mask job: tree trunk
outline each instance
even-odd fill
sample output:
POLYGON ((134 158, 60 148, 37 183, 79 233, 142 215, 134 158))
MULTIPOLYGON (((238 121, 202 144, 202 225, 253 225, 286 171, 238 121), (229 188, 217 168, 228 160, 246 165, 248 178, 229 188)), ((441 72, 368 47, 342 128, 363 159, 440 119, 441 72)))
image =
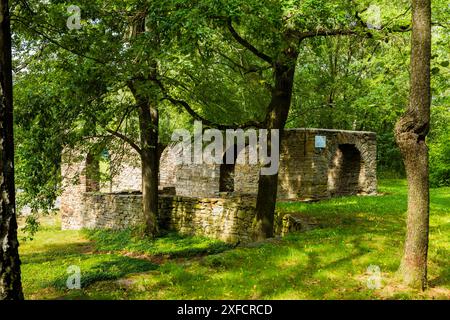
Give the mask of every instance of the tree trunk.
POLYGON ((142 180, 143 211, 146 221, 146 234, 152 237, 158 235, 158 185, 159 179, 158 175, 159 171, 158 142, 158 113, 157 109, 150 106, 146 103, 139 105, 139 119, 141 143, 142 180))
MULTIPOLYGON (((269 108, 269 112, 266 118, 265 123, 267 129, 279 129, 280 145, 283 137, 283 132, 288 116, 291 103, 295 69, 298 53, 293 49, 289 49, 285 51, 283 62, 275 64, 274 69, 275 85, 272 92, 272 96, 269 108)), ((278 172, 273 175, 259 175, 258 190, 256 208, 255 240, 262 240, 273 236, 274 215, 277 195, 278 183, 278 172)), ((268 143, 268 152, 271 153, 271 138, 269 132, 268 143)))
MULTIPOLYGON (((152 90, 146 89, 144 85, 154 86, 154 79, 156 79, 157 71, 157 64, 156 60, 149 60, 149 75, 139 74, 135 74, 135 80, 127 83, 138 105, 140 135, 140 139, 142 178, 142 191, 143 213, 146 221, 145 232, 147 236, 154 237, 158 235, 158 196, 159 174, 159 157, 158 148, 159 118, 157 106, 157 98, 152 90)), ((146 23, 146 8, 142 8, 142 13, 134 22, 132 26, 132 37, 136 38, 146 33, 153 36, 153 44, 155 48, 159 46, 158 37, 152 31, 146 23)))
POLYGON ((431 0, 413 0, 413 8, 412 12, 413 18, 411 62, 411 87, 409 107, 407 111, 398 122, 395 129, 396 139, 403 157, 408 181, 408 201, 406 233, 404 252, 400 268, 400 272, 406 285, 425 289, 427 285, 427 259, 429 224, 429 191, 428 168, 428 149, 426 143, 426 137, 429 130, 431 97, 430 88, 431 29, 431 0))
POLYGON ((0 0, 0 100, 0 214, 0 300, 16 300, 23 299, 21 281, 20 262, 18 250, 17 227, 15 208, 14 156, 13 127, 13 117, 11 47, 10 18, 7 0, 0 0))

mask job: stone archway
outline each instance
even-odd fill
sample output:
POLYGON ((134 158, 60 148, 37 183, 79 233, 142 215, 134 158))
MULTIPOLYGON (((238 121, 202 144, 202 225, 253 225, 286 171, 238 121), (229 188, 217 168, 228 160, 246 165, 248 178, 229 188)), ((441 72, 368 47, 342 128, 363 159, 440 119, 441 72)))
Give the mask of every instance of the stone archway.
POLYGON ((361 171, 364 167, 364 162, 358 148, 353 144, 346 143, 338 145, 332 159, 328 173, 328 190, 331 196, 335 196, 354 195, 359 193, 361 189, 360 180, 361 171))

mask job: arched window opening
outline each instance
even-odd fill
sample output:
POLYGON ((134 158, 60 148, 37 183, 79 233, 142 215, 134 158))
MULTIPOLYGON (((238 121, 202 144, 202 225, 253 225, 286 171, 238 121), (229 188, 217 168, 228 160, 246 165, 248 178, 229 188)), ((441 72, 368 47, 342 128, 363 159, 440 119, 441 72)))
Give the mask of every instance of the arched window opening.
POLYGON ((359 178, 362 166, 362 161, 360 152, 354 144, 340 144, 337 149, 335 154, 332 160, 328 174, 328 188, 331 195, 335 195, 339 196, 359 194, 359 178))

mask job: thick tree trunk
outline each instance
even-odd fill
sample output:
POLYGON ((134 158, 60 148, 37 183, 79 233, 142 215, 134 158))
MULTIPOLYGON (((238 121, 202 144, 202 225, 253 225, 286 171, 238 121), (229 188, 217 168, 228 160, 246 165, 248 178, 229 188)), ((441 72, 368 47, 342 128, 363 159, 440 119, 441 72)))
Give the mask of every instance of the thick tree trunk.
MULTIPOLYGON (((265 123, 267 129, 279 129, 280 145, 283 136, 283 132, 288 116, 291 103, 296 62, 298 54, 295 49, 287 49, 283 62, 275 65, 274 69, 275 85, 272 92, 272 98, 269 106, 269 110, 265 123)), ((259 178, 257 199, 256 208, 255 234, 254 236, 255 240, 262 240, 273 236, 274 215, 277 195, 278 183, 278 171, 276 175, 260 175, 259 178)), ((269 132, 268 143, 268 152, 271 153, 271 138, 269 132)))
POLYGON ((159 170, 158 141, 158 112, 156 108, 151 107, 146 104, 141 104, 139 108, 139 117, 141 144, 142 179, 143 212, 146 220, 146 234, 151 237, 158 235, 158 184, 159 180, 158 176, 159 170))
POLYGON ((13 127, 12 72, 11 59, 11 46, 10 19, 7 0, 0 0, 0 101, 0 213, 0 300, 16 300, 23 299, 21 281, 20 262, 18 250, 17 227, 15 208, 14 156, 13 127))
MULTIPOLYGON (((158 147, 159 119, 157 105, 157 101, 152 90, 144 89, 144 85, 148 85, 153 86, 155 82, 151 79, 156 79, 157 69, 157 61, 150 61, 150 75, 137 74, 135 79, 127 84, 132 93, 138 105, 140 135, 140 139, 142 178, 142 192, 143 212, 146 222, 146 228, 145 232, 147 236, 154 237, 158 235, 158 195, 159 173, 159 158, 158 147)), ((146 24, 144 11, 145 13, 146 9, 142 7, 142 13, 134 22, 132 26, 132 37, 137 38, 145 33, 152 34, 151 30, 146 24)), ((159 46, 158 38, 153 33, 153 41, 155 47, 159 46)))
POLYGON ((411 89, 409 106, 407 111, 398 122, 396 126, 396 139, 403 156, 408 182, 408 198, 407 227, 404 253, 401 264, 400 270, 405 284, 412 287, 419 287, 423 289, 427 286, 427 263, 429 220, 429 192, 428 169, 428 149, 426 143, 426 137, 429 130, 431 97, 430 88, 431 29, 431 0, 413 0, 413 18, 411 64, 411 89))

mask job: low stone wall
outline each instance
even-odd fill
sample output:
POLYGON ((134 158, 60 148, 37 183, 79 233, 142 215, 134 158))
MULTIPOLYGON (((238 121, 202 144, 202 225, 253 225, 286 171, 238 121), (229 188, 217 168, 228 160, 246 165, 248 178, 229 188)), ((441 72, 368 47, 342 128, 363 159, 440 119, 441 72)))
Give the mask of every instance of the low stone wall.
POLYGON ((175 230, 183 234, 194 235, 200 235, 210 237, 232 243, 239 242, 249 242, 252 238, 252 226, 255 215, 255 209, 256 198, 240 195, 221 198, 198 198, 175 196, 164 196, 160 197, 160 223, 163 228, 170 230, 175 230))
POLYGON ((83 193, 81 196, 81 205, 74 206, 69 210, 61 210, 61 222, 63 230, 77 230, 85 228, 90 229, 112 229, 119 230, 131 227, 135 227, 140 225, 144 222, 142 210, 142 195, 130 193, 83 193))
MULTIPOLYGON (((186 235, 196 235, 214 238, 230 243, 245 242, 252 242, 256 200, 255 196, 241 195, 230 195, 218 198, 197 198, 167 195, 159 195, 159 223, 163 229, 176 231, 186 235)), ((125 193, 111 193, 107 194, 93 193, 83 193, 82 198, 83 206, 78 206, 68 213, 62 212, 62 229, 68 229, 77 230, 85 228, 90 229, 111 229, 118 230, 143 225, 144 219, 142 212, 142 198, 141 194, 125 193)), ((275 216, 275 234, 285 234, 287 230, 292 231, 301 228, 292 223, 293 220, 275 216)))

